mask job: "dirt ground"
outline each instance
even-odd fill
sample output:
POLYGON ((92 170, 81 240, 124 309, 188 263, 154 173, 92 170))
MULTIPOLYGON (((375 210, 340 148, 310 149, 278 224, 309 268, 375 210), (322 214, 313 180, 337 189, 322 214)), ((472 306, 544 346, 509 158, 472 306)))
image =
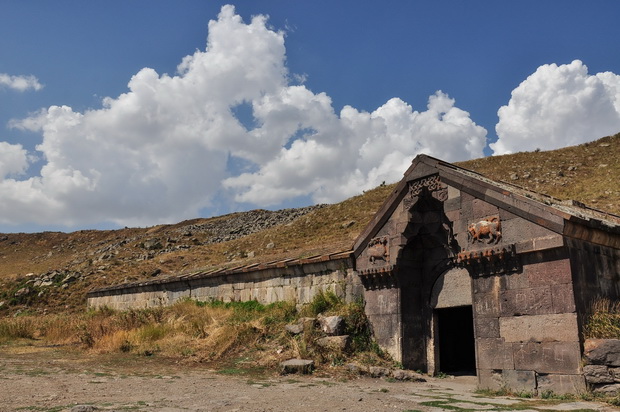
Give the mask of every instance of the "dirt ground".
POLYGON ((324 372, 309 376, 286 375, 282 376, 269 371, 258 374, 239 368, 212 370, 200 365, 183 365, 153 357, 139 357, 127 355, 88 355, 63 348, 24 347, 0 347, 0 411, 62 411, 85 412, 94 410, 105 411, 393 411, 491 410, 495 411, 520 410, 548 412, 554 410, 608 411, 617 410, 608 405, 591 402, 495 397, 485 397, 475 392, 475 377, 428 378, 427 382, 400 382, 383 379, 361 378, 346 379, 325 377, 324 372))

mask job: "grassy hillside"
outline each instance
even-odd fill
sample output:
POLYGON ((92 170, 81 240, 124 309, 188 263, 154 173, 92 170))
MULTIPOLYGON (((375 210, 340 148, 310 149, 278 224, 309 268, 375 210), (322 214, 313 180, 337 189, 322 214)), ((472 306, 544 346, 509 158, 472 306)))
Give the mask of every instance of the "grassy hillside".
POLYGON ((593 142, 552 151, 522 152, 510 155, 484 158, 457 163, 458 166, 480 173, 491 179, 504 181, 521 186, 527 189, 552 196, 563 200, 570 199, 576 200, 594 208, 620 216, 620 133, 593 142))
MULTIPOLYGON (((48 232, 33 234, 0 234, 0 316, 23 310, 42 312, 78 311, 83 309, 86 292, 93 288, 125 282, 205 269, 215 266, 266 261, 287 257, 297 257, 348 249, 393 189, 394 185, 385 185, 339 203, 316 209, 291 221, 240 237, 233 234, 236 222, 248 222, 247 215, 253 213, 263 220, 270 212, 260 211, 233 214, 207 219, 196 219, 172 225, 161 225, 149 228, 132 228, 109 231, 48 232), (213 243, 215 230, 231 230, 230 240, 217 234, 218 243, 213 243)), ((573 199, 614 214, 620 213, 620 134, 582 145, 548 152, 539 151, 471 160, 457 164, 496 180, 501 180, 562 199, 573 199)))

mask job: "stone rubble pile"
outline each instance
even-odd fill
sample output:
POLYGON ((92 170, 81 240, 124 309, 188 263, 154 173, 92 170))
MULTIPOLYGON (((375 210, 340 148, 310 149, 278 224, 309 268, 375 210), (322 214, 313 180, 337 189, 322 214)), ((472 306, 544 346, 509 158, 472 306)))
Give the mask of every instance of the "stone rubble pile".
POLYGON ((584 346, 584 360, 586 364, 583 368, 584 375, 587 382, 593 392, 614 395, 620 391, 620 340, 616 339, 586 339, 584 346))
MULTIPOLYGON (((350 340, 350 336, 341 334, 345 331, 345 322, 343 317, 339 316, 324 316, 320 314, 315 318, 300 318, 298 322, 294 324, 290 324, 285 326, 286 331, 293 335, 299 335, 318 327, 326 336, 316 340, 315 344, 329 350, 345 351, 349 348, 350 340)), ((375 378, 390 378, 403 381, 426 382, 421 374, 413 371, 391 368, 361 365, 354 363, 346 364, 346 369, 356 374, 369 376, 375 378)), ((312 360, 298 359, 290 359, 280 363, 282 374, 296 373, 303 374, 308 374, 312 372, 315 364, 312 360)))
POLYGON ((61 271, 54 270, 36 276, 33 272, 25 276, 31 278, 25 282, 23 287, 19 289, 14 293, 14 297, 18 298, 30 295, 31 294, 36 293, 40 296, 44 293, 44 289, 52 287, 57 287, 63 289, 67 288, 72 283, 81 279, 83 275, 79 272, 75 271, 61 271))
POLYGON ((181 235, 187 237, 195 235, 197 233, 205 232, 209 234, 209 238, 202 244, 218 243, 237 239, 266 229, 278 225, 287 224, 302 216, 326 206, 325 204, 321 204, 307 207, 284 209, 276 211, 260 210, 254 210, 236 215, 227 215, 228 219, 217 220, 208 223, 188 225, 178 229, 177 230, 181 235))
MULTIPOLYGON (((223 218, 200 224, 190 224, 182 226, 174 230, 173 234, 164 238, 151 237, 142 241, 141 245, 145 252, 137 260, 145 260, 151 259, 158 255, 178 250, 189 249, 197 245, 206 245, 230 241, 279 225, 289 224, 298 218, 326 206, 325 204, 305 207, 285 209, 276 211, 256 210, 223 216, 223 218)), ((254 257, 237 255, 229 256, 230 259, 238 257, 254 257)), ((273 248, 275 244, 269 243, 266 248, 273 248)), ((254 252, 249 252, 252 256, 254 252)))

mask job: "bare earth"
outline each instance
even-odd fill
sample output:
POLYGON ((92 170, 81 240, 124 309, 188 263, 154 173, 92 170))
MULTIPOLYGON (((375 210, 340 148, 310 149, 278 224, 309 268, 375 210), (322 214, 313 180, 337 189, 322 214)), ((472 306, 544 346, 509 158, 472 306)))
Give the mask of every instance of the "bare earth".
POLYGON ((498 397, 488 398, 475 393, 475 376, 438 379, 430 378, 424 383, 400 382, 368 378, 343 379, 314 376, 281 376, 271 373, 255 376, 232 369, 227 375, 199 366, 180 365, 154 357, 86 355, 60 348, 26 347, 0 347, 0 411, 134 411, 393 411, 491 410, 495 411, 522 410, 547 412, 553 410, 582 410, 613 411, 614 407, 597 403, 498 397))

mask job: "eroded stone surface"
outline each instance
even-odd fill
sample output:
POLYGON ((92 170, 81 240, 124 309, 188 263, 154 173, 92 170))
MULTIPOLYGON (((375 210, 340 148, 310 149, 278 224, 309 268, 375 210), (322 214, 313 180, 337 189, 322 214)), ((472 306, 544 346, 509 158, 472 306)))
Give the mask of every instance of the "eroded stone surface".
POLYGON ((588 363, 593 364, 613 366, 620 367, 620 340, 616 339, 587 339, 584 344, 584 356, 588 363))

